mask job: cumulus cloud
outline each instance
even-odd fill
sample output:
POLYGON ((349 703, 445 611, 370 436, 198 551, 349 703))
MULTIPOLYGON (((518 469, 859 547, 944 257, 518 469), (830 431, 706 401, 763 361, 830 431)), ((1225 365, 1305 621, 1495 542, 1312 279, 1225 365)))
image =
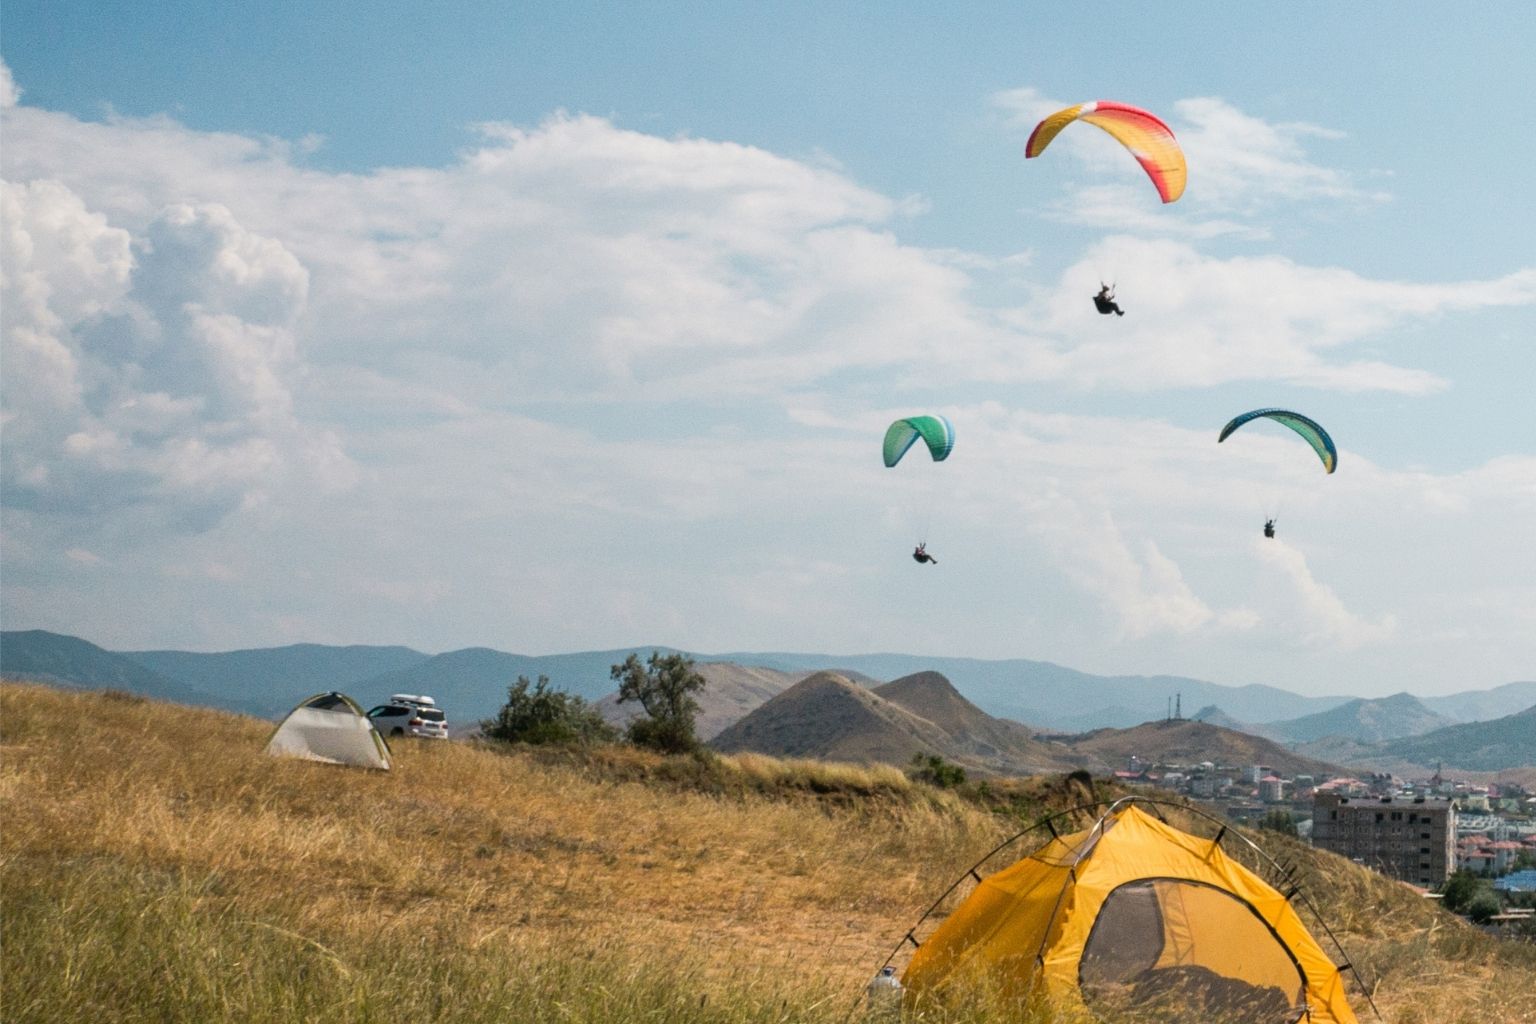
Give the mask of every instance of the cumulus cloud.
POLYGON ((1350 611, 1332 589, 1315 578, 1302 552, 1279 539, 1255 541, 1257 555, 1262 562, 1276 571, 1290 586, 1293 597, 1298 606, 1308 642, 1315 644, 1333 644, 1348 649, 1383 643, 1393 638, 1397 631, 1397 620, 1392 614, 1385 614, 1374 620, 1369 620, 1350 611))
POLYGON ((6 374, 0 384, 8 419, 22 419, 22 409, 65 409, 80 400, 79 357, 71 343, 70 327, 106 312, 122 300, 134 265, 128 232, 110 226, 102 215, 90 212, 78 196, 56 181, 43 180, 27 183, 0 182, 0 297, 3 301, 6 374))
POLYGON ((147 195, 162 208, 194 196, 223 203, 253 232, 277 239, 312 273, 309 314, 327 323, 324 355, 382 365, 416 357, 428 331, 438 370, 485 381, 489 370, 510 385, 586 395, 688 377, 687 385, 756 390, 811 380, 853 362, 893 367, 908 360, 934 329, 945 329, 959 346, 998 343, 964 299, 965 273, 899 244, 880 227, 897 213, 897 205, 833 172, 732 143, 654 138, 590 116, 555 116, 535 128, 483 125, 485 143, 448 169, 385 169, 368 176, 324 176, 294 168, 274 148, 187 132, 180 146, 167 139, 174 125, 119 120, 91 126, 21 107, 8 121, 7 174, 21 178, 57 170, 119 225, 148 224, 147 195))
POLYGON ((1029 530, 1042 540, 1041 550, 1054 558, 1061 573, 1098 600, 1117 624, 1120 638, 1139 639, 1162 633, 1187 634, 1206 628, 1225 630, 1250 628, 1255 622, 1254 614, 1244 608, 1218 612, 1194 594, 1177 564, 1150 539, 1132 547, 1107 508, 1088 508, 1070 499, 1059 497, 1030 506, 1026 520, 1029 530))
POLYGON ((222 207, 171 206, 148 224, 137 241, 56 180, 4 184, 4 260, 3 395, 8 434, 2 461, 7 505, 59 515, 130 514, 180 529, 205 529, 229 511, 255 499, 288 472, 329 483, 347 476, 347 460, 327 432, 307 430, 294 415, 290 382, 300 371, 294 325, 303 310, 308 279, 302 265, 278 243, 246 232, 222 207))
MULTIPOLYGON (((1055 381, 1079 388, 1204 386, 1229 380, 1268 379, 1333 389, 1428 393, 1445 385, 1432 374, 1382 358, 1350 359, 1337 352, 1406 319, 1532 300, 1531 271, 1498 280, 1448 285, 1372 281, 1342 269, 1301 267, 1279 257, 1223 260, 1202 256, 1191 242, 1213 234, 1253 231, 1237 219, 1190 225, 1183 243, 1116 235, 1098 244, 1050 286, 1046 306, 994 312, 975 303, 973 275, 989 273, 988 261, 902 244, 890 227, 899 205, 824 165, 811 165, 731 142, 649 136, 592 116, 559 114, 534 127, 484 124, 479 145, 445 168, 392 168, 365 175, 331 175, 295 167, 276 143, 192 132, 165 120, 87 123, 21 106, 7 113, 6 171, 13 179, 55 174, 102 216, 161 255, 135 279, 146 303, 198 302, 252 323, 292 332, 272 318, 303 309, 308 359, 353 381, 352 366, 474 404, 535 391, 548 399, 591 402, 627 398, 640 389, 659 402, 815 387, 852 372, 902 391, 939 383, 1055 381), (1108 338, 1083 326, 1080 289, 1107 274, 1137 311, 1108 338), (245 250, 229 241, 195 284, 209 295, 178 295, 178 264, 231 222, 246 231, 245 250), (942 337, 944 359, 925 359, 942 337), (197 224, 176 222, 195 206, 197 224)), ((1271 162, 1295 155, 1281 143, 1316 130, 1252 123, 1212 100, 1189 107, 1206 131, 1236 121, 1271 162)), ((1122 231, 1162 210, 1132 215, 1134 178, 1085 190, 1122 231)), ((1288 179, 1331 195, 1347 188, 1298 164, 1288 179)), ((998 101, 1032 113, 1056 103, 1027 90, 998 101)), ((1029 265, 1010 260, 1007 272, 1029 274, 1029 265)))
POLYGON ((1378 338, 1392 328, 1457 312, 1536 304, 1536 269, 1524 269, 1494 280, 1441 283, 1371 280, 1344 268, 1303 266, 1281 256, 1211 258, 1185 242, 1112 235, 1094 246, 1081 260, 1066 269, 1043 303, 1017 311, 1018 327, 1072 339, 1076 343, 1060 354, 1059 375, 1076 386, 1151 390, 1170 387, 1206 387, 1244 379, 1278 381, 1343 392, 1373 390, 1423 395, 1444 389, 1448 383, 1430 372, 1374 359, 1349 358, 1349 346, 1378 338), (1089 296, 1106 280, 1113 280, 1128 315, 1112 322, 1113 332, 1092 321, 1085 328, 1082 313, 1089 296))
POLYGON ((1290 202, 1317 199, 1354 203, 1378 203, 1391 199, 1387 193, 1359 188, 1342 172, 1313 162, 1306 153, 1305 140, 1341 140, 1343 133, 1300 122, 1271 123, 1245 113, 1218 97, 1180 99, 1173 107, 1179 140, 1198 176, 1191 174, 1191 188, 1198 182, 1199 203, 1248 213, 1276 200, 1290 202))

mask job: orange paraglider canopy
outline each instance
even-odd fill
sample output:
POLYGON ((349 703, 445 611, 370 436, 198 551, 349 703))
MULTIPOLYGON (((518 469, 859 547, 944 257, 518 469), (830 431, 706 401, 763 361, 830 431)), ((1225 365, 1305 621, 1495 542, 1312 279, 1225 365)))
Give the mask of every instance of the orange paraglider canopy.
POLYGON ((1185 157, 1172 131, 1162 120, 1145 110, 1114 101, 1100 100, 1070 107, 1050 115, 1035 127, 1026 145, 1026 158, 1038 157, 1056 136, 1068 125, 1077 120, 1089 122, 1106 131, 1132 153, 1151 179, 1164 203, 1174 202, 1184 193, 1187 176, 1185 157))

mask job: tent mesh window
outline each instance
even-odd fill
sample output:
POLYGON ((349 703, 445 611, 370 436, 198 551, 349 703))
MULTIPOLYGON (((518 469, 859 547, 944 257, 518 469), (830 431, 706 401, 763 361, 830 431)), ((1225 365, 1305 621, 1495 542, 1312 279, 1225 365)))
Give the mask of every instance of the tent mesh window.
POLYGON ((1106 898, 1087 940, 1078 970, 1084 998, 1095 1011, 1118 1021, 1156 1020, 1162 1024, 1207 1024, 1213 1020, 1233 1024, 1291 1024, 1305 1015, 1303 971, 1278 937, 1247 903, 1227 892, 1202 883, 1176 879, 1147 879, 1121 885, 1106 898))

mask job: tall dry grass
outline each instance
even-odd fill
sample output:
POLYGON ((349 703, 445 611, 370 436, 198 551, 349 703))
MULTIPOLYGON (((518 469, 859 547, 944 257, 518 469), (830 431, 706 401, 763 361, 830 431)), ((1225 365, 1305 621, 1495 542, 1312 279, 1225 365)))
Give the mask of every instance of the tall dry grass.
MULTIPOLYGON (((261 756, 270 723, 145 701, 8 683, 0 686, 0 958, 0 1020, 19 1022, 567 1021, 844 1022, 869 976, 938 892, 1018 824, 955 794, 911 783, 898 771, 765 758, 665 759, 620 747, 584 754, 451 743, 395 743, 395 771, 377 773, 261 756)), ((1381 976, 1378 999, 1392 1022, 1535 1021, 1536 964, 1342 861, 1332 884, 1347 946, 1381 976)), ((1072 796, 1071 787, 1050 782, 1004 786, 990 796, 994 806, 1041 806, 1072 796)))
POLYGON ((623 749, 590 759, 444 743, 396 743, 394 772, 377 773, 261 756, 269 723, 108 695, 9 684, 0 688, 1 891, 5 903, 3 1012, 6 1020, 505 1020, 509 1000, 586 1007, 576 1018, 521 1007, 514 1019, 628 1019, 622 1000, 637 1000, 634 1010, 682 1000, 698 1020, 777 1020, 772 1007, 830 1005, 858 989, 928 885, 994 830, 992 818, 943 793, 916 797, 899 772, 753 761, 718 769, 741 783, 688 789, 688 767, 623 749), (855 808, 816 796, 839 788, 876 794, 855 808))

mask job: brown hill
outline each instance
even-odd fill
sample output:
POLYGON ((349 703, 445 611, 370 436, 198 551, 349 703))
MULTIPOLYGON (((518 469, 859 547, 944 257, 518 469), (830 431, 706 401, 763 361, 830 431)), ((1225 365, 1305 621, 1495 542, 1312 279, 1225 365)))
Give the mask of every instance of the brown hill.
POLYGON ((830 760, 907 764, 917 754, 938 755, 977 771, 1005 774, 1032 774, 1076 765, 1055 748, 1033 740, 1026 726, 989 717, 961 697, 941 674, 924 672, 868 691, 836 673, 820 672, 800 682, 716 736, 711 745, 725 752, 752 751, 784 757, 811 757, 830 760))
POLYGON ((1172 719, 1149 722, 1129 729, 1103 729, 1075 736, 1057 738, 1077 753, 1090 758, 1090 771, 1122 769, 1133 755, 1145 761, 1167 764, 1197 764, 1203 761, 1232 766, 1267 765, 1283 775, 1308 774, 1324 778, 1347 773, 1340 767, 1296 754, 1269 740, 1204 722, 1187 719, 1172 719))
POLYGON ((716 736, 710 744, 723 752, 751 751, 789 757, 810 757, 834 760, 906 764, 915 754, 943 752, 950 738, 934 724, 837 674, 819 671, 776 696, 716 736))
POLYGON ((919 672, 874 688, 873 693, 934 723, 950 737, 948 757, 977 759, 982 762, 1023 762, 1040 766, 1036 770, 1057 770, 1072 764, 1068 754, 1058 746, 1037 740, 1033 728, 1015 721, 990 716, 964 698, 945 676, 936 672, 919 672))

